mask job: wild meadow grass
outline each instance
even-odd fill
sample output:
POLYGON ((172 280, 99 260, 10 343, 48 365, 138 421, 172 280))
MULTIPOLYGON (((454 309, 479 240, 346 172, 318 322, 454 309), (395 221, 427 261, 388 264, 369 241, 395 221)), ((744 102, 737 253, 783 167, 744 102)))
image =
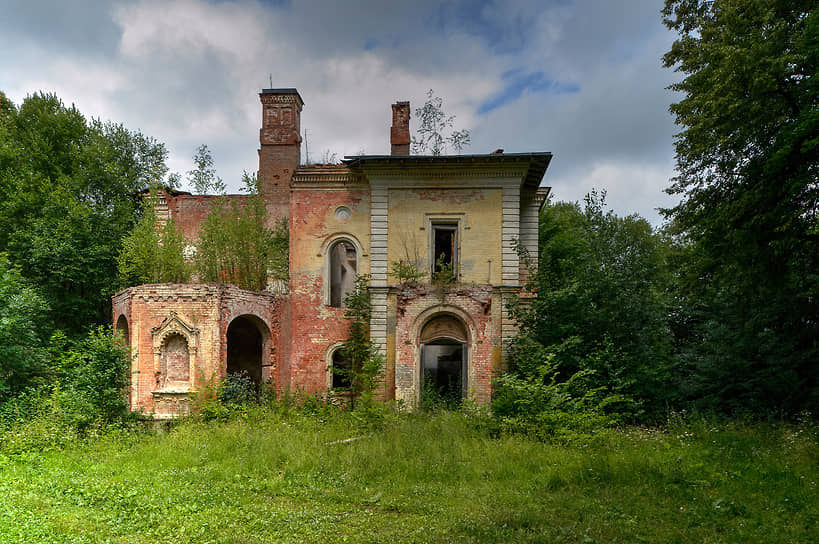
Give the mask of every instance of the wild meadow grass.
POLYGON ((673 419, 662 429, 631 428, 601 431, 554 444, 514 436, 496 436, 484 415, 461 412, 389 416, 374 428, 353 414, 330 411, 314 414, 259 410, 243 418, 219 422, 183 422, 162 433, 130 430, 65 441, 60 449, 15 450, 4 435, 0 457, 0 542, 225 543, 304 542, 490 542, 819 543, 819 427, 809 418, 799 424, 745 424, 673 419))

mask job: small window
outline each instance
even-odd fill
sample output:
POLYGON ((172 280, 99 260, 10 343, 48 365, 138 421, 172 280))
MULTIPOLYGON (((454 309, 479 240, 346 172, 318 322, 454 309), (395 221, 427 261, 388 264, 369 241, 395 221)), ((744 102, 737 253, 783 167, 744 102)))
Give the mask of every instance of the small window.
POLYGON ((331 246, 329 253, 329 277, 330 282, 329 305, 333 307, 345 307, 345 299, 348 294, 354 290, 357 271, 357 259, 356 250, 352 243, 345 241, 340 241, 331 246))
POLYGON ((332 356, 332 364, 331 368, 332 376, 332 389, 337 390, 350 390, 352 382, 350 372, 351 374, 352 366, 351 361, 343 354, 341 349, 337 349, 332 356))
POLYGON ((457 224, 432 224, 432 231, 433 252, 432 269, 433 274, 441 272, 443 267, 449 267, 453 273, 457 270, 457 224))

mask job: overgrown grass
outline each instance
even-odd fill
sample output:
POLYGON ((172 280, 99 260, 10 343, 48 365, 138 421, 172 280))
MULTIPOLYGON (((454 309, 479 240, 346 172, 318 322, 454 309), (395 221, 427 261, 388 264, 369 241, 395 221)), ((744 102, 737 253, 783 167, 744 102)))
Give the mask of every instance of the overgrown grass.
POLYGON ((264 542, 756 542, 819 542, 819 430, 811 418, 797 425, 714 424, 674 418, 665 429, 604 430, 552 445, 515 436, 495 436, 481 413, 465 412, 394 416, 386 413, 374 429, 371 417, 322 408, 309 413, 252 408, 243 419, 179 424, 164 433, 122 430, 91 438, 65 439, 63 451, 21 451, 0 443, 0 539, 4 542, 233 543, 264 542))

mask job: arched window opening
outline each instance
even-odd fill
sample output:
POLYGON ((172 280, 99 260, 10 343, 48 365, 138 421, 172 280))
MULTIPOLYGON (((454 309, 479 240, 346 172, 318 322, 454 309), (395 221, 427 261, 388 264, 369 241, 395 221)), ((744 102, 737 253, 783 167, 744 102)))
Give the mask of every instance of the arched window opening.
POLYGON ((239 316, 230 323, 227 332, 227 374, 238 375, 246 374, 251 380, 257 389, 262 381, 262 359, 263 337, 258 325, 250 316, 239 316))
POLYGON ((190 380, 190 362, 188 342, 181 334, 171 334, 165 340, 162 346, 160 360, 161 364, 162 388, 164 389, 187 388, 190 380))
POLYGON ((357 257, 356 250, 353 244, 345 240, 341 240, 332 245, 329 251, 329 280, 330 284, 329 305, 333 307, 345 307, 345 297, 354 290, 357 271, 357 257))
POLYGON ((352 364, 349 358, 345 356, 342 349, 337 349, 333 352, 331 368, 332 378, 332 389, 342 391, 351 389, 352 381, 351 370, 352 372, 352 364))
POLYGON ((420 336, 421 358, 421 398, 422 406, 429 407, 458 408, 467 392, 467 337, 465 326, 454 316, 444 315, 432 319, 423 328, 420 336))
POLYGON ((117 321, 115 328, 115 334, 121 338, 124 341, 126 345, 130 346, 130 339, 128 323, 127 319, 124 315, 120 315, 117 321))

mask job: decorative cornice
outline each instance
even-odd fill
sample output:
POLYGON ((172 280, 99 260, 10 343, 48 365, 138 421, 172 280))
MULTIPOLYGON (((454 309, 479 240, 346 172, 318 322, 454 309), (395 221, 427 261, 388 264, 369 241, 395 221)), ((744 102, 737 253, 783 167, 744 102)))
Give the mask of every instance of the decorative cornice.
POLYGON ((366 181, 363 176, 350 173, 330 173, 314 172, 304 173, 296 172, 291 179, 294 186, 319 185, 340 185, 344 186, 355 185, 366 185, 366 181))
POLYGON ((527 171, 525 167, 512 169, 508 168, 498 169, 494 168, 446 167, 437 168, 433 171, 429 168, 402 167, 398 168, 367 168, 367 174, 369 178, 394 179, 405 179, 410 178, 420 180, 435 180, 450 179, 454 181, 461 179, 498 178, 522 180, 527 171))

